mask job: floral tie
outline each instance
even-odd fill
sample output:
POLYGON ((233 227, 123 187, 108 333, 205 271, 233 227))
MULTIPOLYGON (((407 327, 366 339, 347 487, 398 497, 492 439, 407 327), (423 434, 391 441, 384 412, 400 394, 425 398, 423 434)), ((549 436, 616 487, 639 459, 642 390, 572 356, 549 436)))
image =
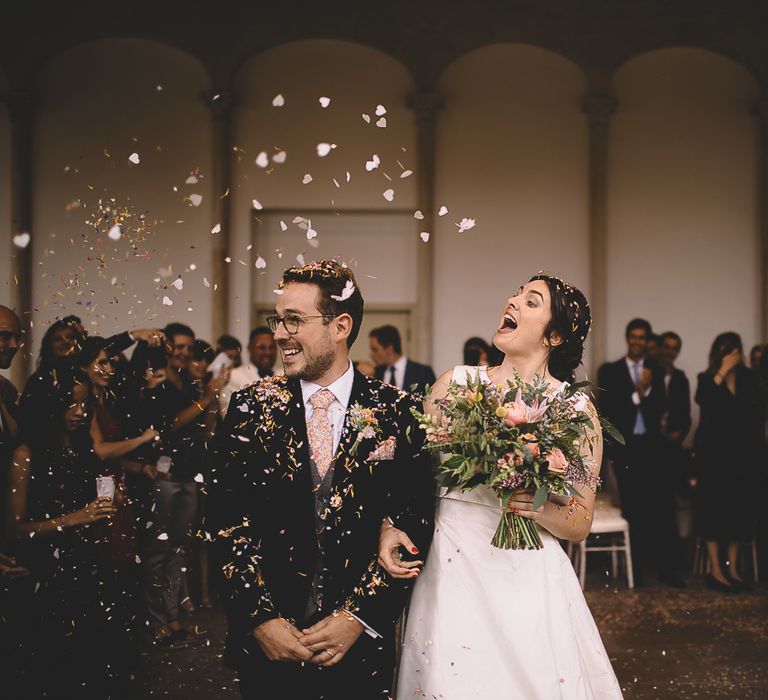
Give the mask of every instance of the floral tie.
POLYGON ((333 442, 332 427, 328 414, 328 408, 336 399, 333 393, 327 389, 323 389, 316 392, 309 397, 309 402, 313 409, 312 414, 308 422, 307 428, 311 459, 315 464, 321 480, 323 479, 331 464, 333 456, 333 442))

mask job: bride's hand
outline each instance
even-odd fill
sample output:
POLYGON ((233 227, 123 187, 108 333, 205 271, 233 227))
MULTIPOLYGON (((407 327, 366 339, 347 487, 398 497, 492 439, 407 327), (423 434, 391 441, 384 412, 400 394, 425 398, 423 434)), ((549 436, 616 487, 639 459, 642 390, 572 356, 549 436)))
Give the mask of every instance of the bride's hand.
POLYGON ((505 511, 537 521, 539 520, 542 514, 543 508, 541 508, 537 511, 533 509, 534 490, 530 489, 521 489, 514 492, 507 504, 505 511))
POLYGON ((381 525, 380 532, 378 562, 394 579, 412 579, 417 577, 424 561, 401 561, 400 546, 405 547, 407 551, 413 554, 418 554, 418 549, 406 534, 392 525, 389 521, 385 520, 381 525))

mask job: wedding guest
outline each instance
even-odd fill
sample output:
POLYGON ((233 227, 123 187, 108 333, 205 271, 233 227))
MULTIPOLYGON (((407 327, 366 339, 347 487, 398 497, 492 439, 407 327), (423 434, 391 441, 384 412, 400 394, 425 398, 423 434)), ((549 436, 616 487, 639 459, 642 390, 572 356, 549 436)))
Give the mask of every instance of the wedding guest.
POLYGON ((648 336, 646 344, 646 357, 652 362, 659 365, 661 361, 661 337, 655 333, 651 332, 648 336))
POLYGON ((369 335, 371 359, 376 366, 376 378, 384 381, 400 389, 418 394, 424 393, 426 386, 435 383, 435 374, 431 367, 411 360, 403 354, 401 337, 397 327, 390 325, 385 325, 372 330, 369 335))
POLYGON ((764 438, 765 405, 755 373, 744 366, 742 340, 735 332, 725 332, 716 337, 711 348, 707 370, 699 374, 696 398, 701 410, 700 419, 694 442, 697 472, 697 488, 695 512, 697 534, 705 539, 710 570, 705 583, 711 588, 723 592, 735 592, 743 589, 744 583, 739 572, 739 543, 751 540, 754 535, 757 491, 761 491, 760 474, 764 467, 765 449, 764 438), (725 543, 725 568, 720 546, 725 543))
POLYGON ((750 353, 750 366, 753 370, 757 370, 760 365, 761 359, 765 351, 765 345, 756 344, 751 348, 750 353))
POLYGON ((96 498, 96 478, 99 474, 99 462, 93 450, 88 425, 91 406, 91 390, 87 376, 69 364, 62 364, 46 379, 45 390, 32 406, 32 422, 22 421, 19 445, 14 452, 10 478, 9 533, 23 549, 36 583, 35 604, 36 617, 27 622, 35 630, 37 678, 45 697, 109 697, 116 666, 110 616, 116 613, 103 589, 93 525, 112 516, 117 511, 109 498, 96 498))
POLYGON ((627 354, 619 360, 601 365, 598 375, 601 411, 623 434, 626 446, 607 445, 618 485, 622 511, 630 526, 635 584, 642 585, 644 569, 652 563, 657 570, 661 581, 673 587, 684 587, 684 583, 676 570, 677 543, 674 490, 669 483, 670 477, 665 471, 662 456, 661 420, 666 411, 665 383, 661 368, 647 357, 647 340, 651 333, 651 326, 646 319, 633 319, 626 327, 627 354))
POLYGON ((217 341, 215 354, 223 353, 227 355, 232 362, 232 367, 235 368, 242 366, 241 343, 235 337, 224 333, 217 341))
POLYGON ((160 431, 163 457, 170 461, 167 472, 155 483, 153 524, 149 530, 144 553, 144 589, 150 628, 155 642, 180 647, 185 646, 191 637, 180 621, 179 606, 181 575, 197 505, 198 488, 195 478, 199 472, 195 444, 200 438, 200 419, 218 402, 218 393, 229 378, 227 372, 206 384, 201 395, 188 379, 187 371, 192 355, 195 339, 193 330, 184 324, 174 323, 163 329, 169 344, 168 367, 163 381, 145 390, 141 410, 144 420, 160 431))
POLYGON ((277 358, 277 348, 272 331, 266 326, 253 328, 250 334, 248 347, 249 361, 241 366, 232 370, 229 381, 220 394, 220 410, 223 417, 226 413, 229 401, 232 394, 245 386, 265 377, 274 376, 274 368, 277 358))
POLYGON ((490 346, 486 341, 479 337, 471 337, 464 343, 463 352, 463 364, 469 366, 487 366, 489 363, 489 356, 490 346))

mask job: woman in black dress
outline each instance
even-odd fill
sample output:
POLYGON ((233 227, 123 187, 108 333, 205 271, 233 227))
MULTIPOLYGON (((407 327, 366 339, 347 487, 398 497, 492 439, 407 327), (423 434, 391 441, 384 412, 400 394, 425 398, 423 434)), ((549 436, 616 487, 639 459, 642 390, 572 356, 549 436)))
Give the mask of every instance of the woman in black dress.
POLYGON ((115 511, 110 498, 96 498, 96 478, 99 474, 99 462, 93 451, 89 431, 91 400, 91 387, 86 375, 68 364, 54 369, 45 376, 21 426, 20 444, 14 452, 11 470, 10 533, 26 551, 25 559, 39 587, 36 592, 36 619, 28 621, 35 630, 36 675, 42 686, 42 697, 94 698, 107 696, 114 664, 110 657, 111 635, 107 600, 103 600, 93 524, 109 518, 115 511))
POLYGON ((725 592, 735 592, 744 586, 738 568, 739 543, 750 540, 754 536, 755 512, 751 502, 757 491, 763 465, 764 433, 764 401, 756 373, 744 366, 742 340, 735 332, 718 335, 711 348, 708 369, 699 375, 696 400, 701 409, 700 420, 694 443, 697 471, 696 526, 698 535, 705 539, 710 567, 707 583, 711 588, 725 592), (727 568, 723 568, 720 546, 725 543, 727 568))

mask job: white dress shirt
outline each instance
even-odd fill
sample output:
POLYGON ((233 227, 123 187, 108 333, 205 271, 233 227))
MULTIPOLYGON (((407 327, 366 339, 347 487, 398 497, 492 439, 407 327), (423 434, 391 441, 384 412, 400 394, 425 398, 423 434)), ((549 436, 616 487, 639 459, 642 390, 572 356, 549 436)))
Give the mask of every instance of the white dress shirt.
POLYGON ((391 383, 390 379, 391 375, 391 367, 394 367, 395 371, 395 377, 394 386, 400 389, 403 389, 404 385, 406 366, 408 361, 407 357, 403 355, 392 365, 386 366, 383 379, 386 382, 391 383))
MULTIPOLYGON (((636 362, 627 356, 625 359, 630 376, 633 380, 634 384, 635 366, 638 366, 638 376, 641 374, 644 367, 644 359, 636 362)), ((631 396, 632 400, 635 405, 640 405, 641 399, 636 389, 631 396)), ((652 385, 649 386, 644 393, 644 398, 650 396, 652 385)))
MULTIPOLYGON (((328 407, 328 416, 332 426, 333 444, 333 450, 334 456, 338 448, 343 430, 345 418, 351 395, 354 379, 354 369, 350 360, 348 368, 344 374, 329 385, 325 387, 315 383, 303 380, 300 381, 303 401, 305 409, 305 418, 308 425, 314 410, 309 400, 312 395, 323 389, 327 389, 334 395, 335 399, 328 407)), ((367 634, 375 639, 382 636, 370 627, 361 619, 347 610, 352 617, 362 624, 367 634)))

